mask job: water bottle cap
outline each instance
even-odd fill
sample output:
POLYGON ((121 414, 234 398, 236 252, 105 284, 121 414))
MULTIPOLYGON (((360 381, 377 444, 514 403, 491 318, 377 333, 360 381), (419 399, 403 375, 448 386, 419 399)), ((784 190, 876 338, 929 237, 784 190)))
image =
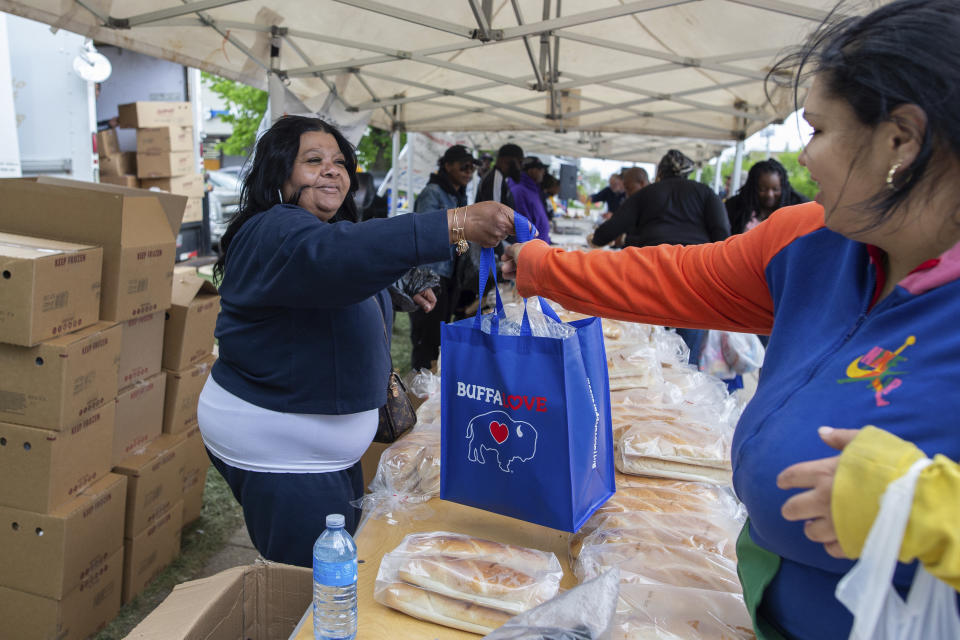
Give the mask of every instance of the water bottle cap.
POLYGON ((326 517, 326 528, 341 528, 345 526, 345 516, 341 514, 328 514, 326 517))

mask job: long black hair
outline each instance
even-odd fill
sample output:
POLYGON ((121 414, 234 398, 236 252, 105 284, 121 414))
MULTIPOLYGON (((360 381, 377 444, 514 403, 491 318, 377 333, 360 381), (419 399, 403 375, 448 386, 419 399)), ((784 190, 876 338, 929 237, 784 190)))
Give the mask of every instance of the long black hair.
POLYGON ((758 195, 760 177, 764 175, 778 175, 781 187, 780 201, 774 205, 774 210, 787 206, 805 202, 808 200, 793 189, 789 182, 786 170, 775 158, 756 162, 750 169, 746 181, 737 194, 729 199, 726 204, 731 227, 731 234, 742 234, 755 211, 761 221, 769 215, 761 211, 758 195))
POLYGON ((231 219, 220 241, 219 257, 214 267, 215 282, 221 282, 224 274, 225 259, 232 239, 244 224, 253 217, 279 204, 297 204, 302 190, 298 191, 285 203, 281 202, 280 190, 290 175, 299 150, 301 137, 304 133, 316 131, 328 133, 334 137, 345 159, 345 163, 350 182, 348 193, 336 214, 331 218, 330 222, 346 221, 357 222, 358 214, 353 194, 358 190, 358 181, 356 176, 357 160, 354 148, 336 127, 318 118, 288 115, 280 118, 261 136, 256 145, 251 166, 244 179, 241 189, 239 210, 231 219))
POLYGON ((902 105, 913 104, 922 109, 928 118, 921 148, 915 160, 898 175, 893 188, 877 193, 868 203, 875 214, 866 228, 874 228, 892 216, 918 184, 931 174, 929 165, 935 149, 960 156, 960 43, 960 3, 955 0, 895 0, 863 16, 842 17, 839 5, 802 48, 785 57, 773 67, 766 78, 774 83, 789 76, 796 105, 801 84, 812 74, 820 75, 829 94, 847 101, 862 124, 872 127, 892 119, 891 111, 902 105))

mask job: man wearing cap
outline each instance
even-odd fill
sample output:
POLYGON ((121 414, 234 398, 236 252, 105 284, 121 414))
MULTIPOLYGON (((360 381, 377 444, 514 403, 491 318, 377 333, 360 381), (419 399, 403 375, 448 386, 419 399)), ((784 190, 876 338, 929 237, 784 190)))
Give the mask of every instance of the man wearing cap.
MULTIPOLYGON (((419 310, 410 313, 410 331, 412 347, 411 364, 412 369, 430 369, 433 361, 439 356, 441 322, 449 321, 455 304, 455 283, 454 278, 455 258, 454 247, 450 246, 450 258, 441 262, 424 265, 438 273, 441 281, 435 306, 429 313, 419 310)), ((467 205, 466 187, 473 178, 477 163, 470 151, 462 145, 452 145, 438 161, 438 170, 430 175, 428 183, 416 198, 414 206, 415 213, 433 211, 440 209, 450 210, 467 205)))
POLYGON ((517 182, 511 186, 514 198, 516 211, 528 218, 535 226, 539 234, 539 239, 549 243, 550 223, 545 209, 540 186, 547 168, 537 156, 528 156, 524 161, 522 174, 517 182))
POLYGON ((521 168, 524 156, 522 148, 515 144, 510 143, 502 146, 499 150, 493 169, 484 176, 478 188, 476 202, 487 201, 491 200, 500 202, 515 209, 514 200, 510 187, 510 181, 517 182, 522 174, 521 168))

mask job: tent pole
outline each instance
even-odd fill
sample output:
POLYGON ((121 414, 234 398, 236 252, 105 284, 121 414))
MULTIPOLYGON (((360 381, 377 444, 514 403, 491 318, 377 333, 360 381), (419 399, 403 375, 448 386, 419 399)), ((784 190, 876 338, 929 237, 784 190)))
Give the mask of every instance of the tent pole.
POLYGON ((721 187, 722 158, 722 153, 716 157, 716 162, 714 175, 713 182, 713 189, 714 193, 719 195, 721 187))
POLYGON ((730 196, 739 191, 741 185, 742 165, 744 150, 744 141, 741 137, 737 142, 735 155, 733 172, 730 190, 730 196))
POLYGON ((407 157, 407 211, 412 213, 414 205, 414 145, 415 135, 408 132, 406 145, 407 157))
POLYGON ((399 128, 394 128, 392 135, 391 162, 391 185, 389 217, 393 217, 397 214, 399 177, 398 162, 400 138, 400 133, 399 128))

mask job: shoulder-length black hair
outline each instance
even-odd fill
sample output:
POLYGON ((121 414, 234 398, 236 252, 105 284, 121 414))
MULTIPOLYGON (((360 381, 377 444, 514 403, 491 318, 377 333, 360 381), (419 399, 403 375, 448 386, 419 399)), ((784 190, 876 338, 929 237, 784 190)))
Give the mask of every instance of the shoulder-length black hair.
POLYGON ((784 207, 805 202, 808 200, 793 189, 789 182, 787 172, 781 163, 774 159, 769 159, 755 163, 748 172, 747 179, 737 194, 727 201, 727 205, 732 234, 742 233, 754 212, 756 211, 761 222, 767 215, 761 215, 758 194, 760 177, 764 175, 778 175, 781 187, 780 201, 774 205, 774 210, 784 207))
POLYGON ((329 222, 346 221, 357 222, 358 214, 353 195, 358 190, 358 181, 356 176, 357 160, 354 148, 336 127, 318 118, 288 115, 280 118, 261 136, 256 145, 251 165, 242 184, 238 212, 232 218, 220 240, 219 256, 214 268, 215 282, 221 282, 224 274, 225 258, 232 239, 243 225, 253 217, 279 204, 297 204, 300 194, 298 190, 287 203, 281 202, 281 188, 290 175, 300 147, 301 136, 306 132, 320 131, 333 135, 344 157, 350 182, 348 193, 339 209, 329 222))
POLYGON ((838 4, 828 18, 803 46, 777 63, 768 74, 768 96, 772 83, 789 76, 796 106, 801 84, 813 74, 820 76, 830 94, 846 101, 863 124, 872 127, 892 119, 892 111, 901 105, 912 104, 922 109, 928 118, 920 151, 913 163, 898 176, 893 189, 885 189, 867 202, 876 213, 866 228, 875 228, 893 215, 919 183, 930 175, 930 161, 936 149, 960 156, 960 42, 960 3, 956 0, 895 0, 865 15, 848 17, 840 15, 844 3, 838 4))

